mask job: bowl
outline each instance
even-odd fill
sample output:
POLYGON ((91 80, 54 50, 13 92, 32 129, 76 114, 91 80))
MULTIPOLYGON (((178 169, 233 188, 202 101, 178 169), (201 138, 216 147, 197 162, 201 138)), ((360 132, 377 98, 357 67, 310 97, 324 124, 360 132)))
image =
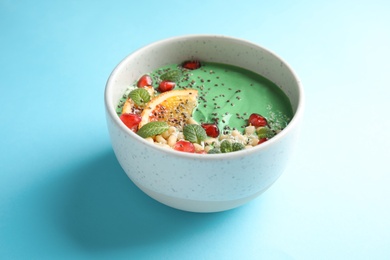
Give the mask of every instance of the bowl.
POLYGON ((137 50, 123 59, 112 72, 107 82, 105 92, 105 108, 108 129, 114 152, 121 166, 133 183, 152 198, 168 206, 185 211, 196 212, 215 212, 228 210, 242 205, 254 199, 264 192, 281 176, 290 158, 298 135, 298 131, 303 112, 304 99, 302 86, 296 75, 287 63, 270 51, 254 43, 241 39, 219 35, 185 35, 162 40, 151 44, 137 50), (278 134, 267 142, 252 148, 230 153, 218 154, 190 154, 160 147, 150 143, 130 130, 122 123, 117 114, 115 108, 126 89, 142 75, 162 66, 195 58, 202 61, 223 63, 238 66, 252 71, 265 77, 278 85, 290 100, 294 115, 289 124, 278 134))

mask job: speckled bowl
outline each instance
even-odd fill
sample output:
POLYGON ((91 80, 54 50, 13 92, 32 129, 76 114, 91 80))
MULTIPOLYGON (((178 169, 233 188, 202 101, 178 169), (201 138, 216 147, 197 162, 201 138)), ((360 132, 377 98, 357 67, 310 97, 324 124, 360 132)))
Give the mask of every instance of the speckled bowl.
POLYGON ((227 210, 240 206, 257 197, 271 186, 283 172, 290 156, 297 134, 303 111, 303 91, 299 81, 290 67, 278 56, 258 45, 244 40, 224 36, 212 35, 190 35, 167 39, 151 44, 136 51, 125 58, 114 70, 107 81, 105 94, 106 118, 109 132, 115 154, 121 166, 132 181, 143 191, 156 200, 171 207, 187 211, 198 212, 214 212, 227 210), (206 155, 202 154, 192 154, 174 151, 151 144, 128 129, 120 120, 115 111, 115 107, 128 86, 142 75, 167 64, 178 63, 193 58, 205 61, 225 63, 242 67, 262 75, 277 84, 286 94, 289 98, 293 107, 294 117, 288 126, 279 134, 263 144, 253 148, 231 153, 206 155))

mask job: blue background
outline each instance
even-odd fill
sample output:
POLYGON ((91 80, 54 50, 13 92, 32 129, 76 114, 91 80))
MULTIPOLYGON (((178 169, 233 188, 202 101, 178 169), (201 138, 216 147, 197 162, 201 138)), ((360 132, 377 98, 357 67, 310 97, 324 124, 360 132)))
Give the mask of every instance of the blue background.
POLYGON ((0 236, 0 259, 293 259, 390 259, 390 226, 389 113, 390 1, 241 1, 61 1, 22 1, 0 0, 0 236), (120 167, 112 151, 105 122, 103 94, 106 81, 113 68, 128 54, 145 45, 168 37, 197 33, 204 34, 220 34, 246 39, 274 51, 290 64, 302 80, 306 93, 306 113, 298 146, 283 176, 262 196, 240 208, 216 214, 195 214, 172 209, 152 200, 135 187, 120 167))

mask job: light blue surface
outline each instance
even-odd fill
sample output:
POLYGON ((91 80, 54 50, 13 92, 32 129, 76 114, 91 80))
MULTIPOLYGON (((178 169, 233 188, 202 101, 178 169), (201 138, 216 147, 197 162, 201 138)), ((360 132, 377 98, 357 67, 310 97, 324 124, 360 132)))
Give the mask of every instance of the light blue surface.
POLYGON ((273 1, 269 3, 253 1, 102 1, 23 1, 0 0, 0 137, 0 259, 390 259, 390 133, 389 106, 390 94, 389 73, 390 45, 390 5, 388 1, 273 1), (245 39, 259 44, 277 53, 293 67, 301 79, 306 91, 306 112, 299 145, 284 175, 262 196, 241 208, 217 214, 194 214, 171 209, 152 200, 135 187, 120 168, 112 151, 105 123, 103 92, 109 74, 119 61, 133 51, 154 41, 173 36, 196 33, 221 34, 245 39))

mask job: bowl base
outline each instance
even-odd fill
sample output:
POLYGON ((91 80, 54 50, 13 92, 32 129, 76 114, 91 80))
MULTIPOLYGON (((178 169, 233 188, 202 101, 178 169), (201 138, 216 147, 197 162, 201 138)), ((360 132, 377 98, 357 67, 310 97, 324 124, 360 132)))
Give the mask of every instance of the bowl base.
POLYGON ((271 185, 260 191, 247 197, 242 198, 240 199, 224 201, 200 201, 173 197, 158 193, 142 186, 137 185, 142 191, 152 198, 161 203, 173 208, 181 210, 190 212, 203 213, 208 213, 219 212, 229 210, 243 205, 247 203, 257 197, 269 188, 271 185))

